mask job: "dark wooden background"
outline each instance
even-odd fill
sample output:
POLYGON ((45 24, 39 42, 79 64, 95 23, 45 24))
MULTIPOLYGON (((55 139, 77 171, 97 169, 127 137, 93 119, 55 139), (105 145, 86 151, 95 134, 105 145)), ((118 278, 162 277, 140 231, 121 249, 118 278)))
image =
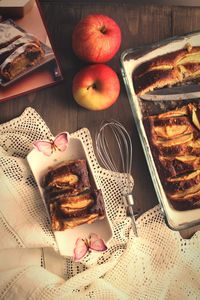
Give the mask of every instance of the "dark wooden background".
MULTIPOLYGON (((63 82, 51 87, 5 102, 0 103, 0 123, 5 122, 21 114, 26 107, 30 106, 36 109, 38 113, 42 116, 54 134, 65 130, 72 132, 83 127, 87 127, 90 131, 93 138, 102 120, 114 118, 120 121, 128 130, 131 136, 133 144, 133 169, 132 173, 135 180, 134 196, 136 202, 135 209, 140 209, 140 213, 144 212, 158 203, 139 139, 133 119, 121 74, 119 64, 120 54, 126 49, 149 44, 169 37, 174 35, 183 34, 191 31, 200 29, 200 7, 175 6, 180 5, 180 1, 173 1, 173 6, 167 5, 153 5, 141 4, 137 5, 137 1, 55 1, 44 0, 40 2, 52 42, 62 67, 64 78, 63 82), (121 28, 122 32, 122 44, 119 52, 108 64, 118 73, 121 83, 121 93, 117 102, 111 107, 104 111, 94 112, 86 110, 78 106, 73 99, 72 94, 72 80, 75 73, 85 64, 79 61, 73 53, 71 46, 71 37, 74 26, 80 19, 91 13, 96 13, 105 14, 115 19, 121 28)), ((199 1, 181 1, 186 4, 197 5, 199 1)), ((170 4, 169 0, 164 2, 170 4)))

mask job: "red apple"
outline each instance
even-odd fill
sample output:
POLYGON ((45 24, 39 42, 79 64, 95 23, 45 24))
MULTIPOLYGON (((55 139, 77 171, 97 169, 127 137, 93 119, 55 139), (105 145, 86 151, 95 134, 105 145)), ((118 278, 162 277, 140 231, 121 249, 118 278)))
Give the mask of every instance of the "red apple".
POLYGON ((121 42, 121 31, 119 27, 114 20, 107 16, 98 14, 89 15, 82 19, 76 26, 73 32, 72 37, 72 47, 76 55, 82 60, 94 63, 103 63, 109 61, 117 52, 120 46, 121 42))
POLYGON ((102 64, 95 64, 84 68, 76 74, 73 80, 73 96, 77 103, 83 107, 92 110, 103 110, 111 106, 117 99, 119 95, 120 89, 120 83, 117 75, 113 69, 106 65, 102 64))

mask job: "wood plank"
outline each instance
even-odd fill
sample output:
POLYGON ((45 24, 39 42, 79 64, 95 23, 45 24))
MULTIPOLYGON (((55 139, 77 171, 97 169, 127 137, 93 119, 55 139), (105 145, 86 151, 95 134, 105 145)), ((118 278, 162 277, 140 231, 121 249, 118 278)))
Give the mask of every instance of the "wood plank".
MULTIPOLYGON (((199 0, 123 0, 123 4, 124 3, 130 3, 133 5, 146 5, 173 6, 181 6, 196 7, 200 6, 200 4, 199 0)), ((65 3, 73 5, 77 4, 76 3, 84 5, 91 4, 95 3, 94 2, 94 0, 38 0, 42 3, 55 3, 53 4, 60 3, 65 3)), ((122 3, 122 1, 120 0, 109 0, 109 3, 117 3, 121 5, 122 3)), ((108 1, 104 0, 100 0, 99 3, 108 5, 108 1)))
POLYGON ((172 9, 172 29, 173 35, 180 35, 193 31, 200 30, 200 8, 190 8, 180 7, 178 8, 176 7, 172 9))

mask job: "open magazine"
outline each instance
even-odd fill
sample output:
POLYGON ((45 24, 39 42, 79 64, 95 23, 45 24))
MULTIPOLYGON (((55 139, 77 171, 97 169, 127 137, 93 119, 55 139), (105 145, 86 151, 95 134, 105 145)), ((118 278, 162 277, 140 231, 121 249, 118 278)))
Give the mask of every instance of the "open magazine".
POLYGON ((0 3, 0 65, 0 102, 43 87, 56 83, 62 79, 60 68, 54 52, 51 45, 40 11, 38 2, 34 0, 21 1, 17 0, 10 1, 2 0, 0 3))

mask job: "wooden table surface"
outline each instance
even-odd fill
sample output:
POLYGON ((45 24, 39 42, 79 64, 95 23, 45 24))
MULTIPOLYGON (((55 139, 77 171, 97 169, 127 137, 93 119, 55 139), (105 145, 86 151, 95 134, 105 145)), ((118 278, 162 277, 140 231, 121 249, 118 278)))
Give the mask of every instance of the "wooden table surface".
POLYGON ((93 138, 102 120, 109 120, 113 118, 121 122, 128 130, 132 139, 133 147, 133 165, 132 174, 135 180, 134 195, 136 204, 135 209, 139 209, 141 213, 156 205, 158 202, 147 166, 131 111, 120 70, 119 59, 122 52, 126 49, 149 44, 172 36, 181 34, 200 29, 200 7, 185 7, 142 4, 138 5, 131 1, 58 1, 44 0, 40 2, 53 45, 60 61, 64 77, 64 81, 55 86, 43 89, 39 91, 4 102, 0 103, 0 123, 5 122, 21 114, 26 107, 31 106, 42 116, 54 134, 65 130, 72 132, 83 127, 87 127, 90 131, 93 138), (93 112, 82 108, 75 103, 72 96, 72 80, 75 73, 85 64, 79 61, 73 53, 71 46, 71 39, 72 31, 76 23, 83 17, 91 13, 96 13, 105 14, 113 18, 120 25, 122 32, 122 44, 118 53, 108 64, 118 73, 121 83, 121 92, 118 101, 111 107, 105 111, 93 112))

